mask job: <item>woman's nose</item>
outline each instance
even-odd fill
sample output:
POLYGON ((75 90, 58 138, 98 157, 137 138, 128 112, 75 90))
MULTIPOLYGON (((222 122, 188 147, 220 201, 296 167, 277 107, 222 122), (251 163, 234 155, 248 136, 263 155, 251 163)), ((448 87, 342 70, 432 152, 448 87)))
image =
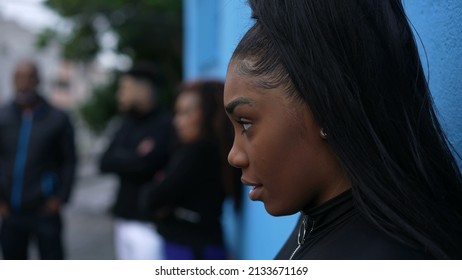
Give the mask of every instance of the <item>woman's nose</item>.
POLYGON ((249 162, 248 159, 247 155, 244 150, 240 148, 238 144, 234 141, 233 145, 228 155, 228 162, 233 166, 237 168, 245 168, 247 167, 249 162))

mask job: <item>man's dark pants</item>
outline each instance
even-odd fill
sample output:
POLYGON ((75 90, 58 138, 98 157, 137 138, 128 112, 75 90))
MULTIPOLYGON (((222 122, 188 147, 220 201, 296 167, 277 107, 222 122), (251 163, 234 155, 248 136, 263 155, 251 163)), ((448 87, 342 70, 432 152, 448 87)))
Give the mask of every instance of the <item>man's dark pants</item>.
POLYGON ((36 240, 41 259, 56 260, 64 258, 62 239, 62 220, 60 214, 48 215, 34 215, 10 214, 9 216, 2 218, 2 223, 0 231, 0 241, 3 257, 4 259, 19 260, 28 259, 28 248, 30 240, 36 240))

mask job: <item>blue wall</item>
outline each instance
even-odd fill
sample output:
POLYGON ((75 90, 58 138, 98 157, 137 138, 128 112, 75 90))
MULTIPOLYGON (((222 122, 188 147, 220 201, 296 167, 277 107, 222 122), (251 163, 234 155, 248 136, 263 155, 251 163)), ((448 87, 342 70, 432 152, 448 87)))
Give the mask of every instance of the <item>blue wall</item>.
MULTIPOLYGON (((462 152, 462 1, 458 0, 422 0, 416 1, 406 0, 405 5, 408 16, 420 36, 428 57, 429 69, 427 76, 434 100, 436 106, 439 112, 439 117, 445 130, 450 140, 460 155, 462 152)), ((427 60, 421 43, 419 49, 424 67, 427 60)), ((459 167, 462 162, 459 158, 459 167)))
MULTIPOLYGON (((429 68, 430 85, 439 115, 451 141, 459 153, 462 153, 462 84, 462 0, 421 0, 417 1, 405 0, 404 2, 409 18, 418 32, 425 47, 428 58, 429 68)), ((227 66, 232 53, 240 38, 251 24, 250 11, 244 0, 184 0, 184 22, 185 34, 184 57, 184 79, 190 79, 207 77, 220 78, 225 78, 227 66)), ((262 203, 249 201, 246 188, 245 193, 242 219, 238 219, 232 215, 231 207, 226 206, 224 224, 227 229, 229 242, 235 250, 235 256, 244 259, 272 259, 293 228, 297 215, 289 217, 273 217, 266 213, 262 203)), ((427 59, 420 48, 424 65, 427 59)))
POLYGON ((251 23, 250 18, 250 11, 244 0, 183 0, 184 10, 184 78, 189 79, 200 78, 204 77, 211 78, 225 78, 228 62, 234 49, 245 30, 247 30, 251 23))

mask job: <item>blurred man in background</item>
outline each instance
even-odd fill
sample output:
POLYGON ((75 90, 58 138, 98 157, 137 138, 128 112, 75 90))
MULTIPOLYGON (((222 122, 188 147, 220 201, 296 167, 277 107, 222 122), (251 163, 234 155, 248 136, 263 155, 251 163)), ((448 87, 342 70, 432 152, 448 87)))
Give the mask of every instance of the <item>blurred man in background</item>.
POLYGON ((37 66, 33 61, 23 60, 17 64, 14 73, 14 80, 15 96, 14 101, 0 108, 0 214, 2 221, 0 232, 0 242, 4 259, 27 259, 29 241, 33 237, 37 242, 41 259, 64 259, 64 253, 62 239, 62 229, 61 208, 69 199, 74 176, 76 161, 73 127, 68 115, 52 106, 38 93, 39 77, 39 71, 37 66))
POLYGON ((102 157, 100 165, 101 171, 115 173, 119 178, 119 188, 114 207, 115 223, 115 243, 116 255, 118 259, 163 259, 163 242, 154 225, 148 221, 150 217, 144 217, 138 204, 141 188, 145 183, 153 180, 155 174, 159 175, 164 168, 168 160, 173 131, 171 115, 157 103, 158 87, 160 78, 155 68, 147 64, 141 64, 134 67, 120 78, 117 98, 119 109, 124 116, 120 129, 116 133, 109 147, 102 157))

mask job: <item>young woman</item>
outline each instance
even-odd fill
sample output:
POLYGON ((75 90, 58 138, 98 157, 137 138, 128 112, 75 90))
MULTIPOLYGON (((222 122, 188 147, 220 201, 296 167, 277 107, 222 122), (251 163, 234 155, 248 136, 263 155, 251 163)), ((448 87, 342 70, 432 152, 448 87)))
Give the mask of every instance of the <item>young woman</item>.
POLYGON ((462 183, 461 175, 434 111, 431 96, 425 79, 413 35, 400 0, 285 0, 249 0, 255 23, 241 40, 232 57, 226 79, 224 104, 235 130, 234 144, 227 158, 231 164, 242 169, 242 182, 252 187, 249 198, 262 201, 271 215, 289 215, 301 211, 302 217, 294 232, 276 257, 280 259, 397 259, 462 258, 462 183))
POLYGON ((240 185, 238 170, 231 167, 226 161, 226 155, 231 147, 232 139, 232 130, 222 108, 224 84, 218 81, 198 81, 183 83, 176 101, 174 123, 181 146, 175 154, 169 164, 164 178, 149 186, 146 204, 150 213, 155 213, 159 232, 166 239, 166 259, 223 259, 227 258, 220 221, 222 206, 225 195, 230 194, 238 198, 240 185))

